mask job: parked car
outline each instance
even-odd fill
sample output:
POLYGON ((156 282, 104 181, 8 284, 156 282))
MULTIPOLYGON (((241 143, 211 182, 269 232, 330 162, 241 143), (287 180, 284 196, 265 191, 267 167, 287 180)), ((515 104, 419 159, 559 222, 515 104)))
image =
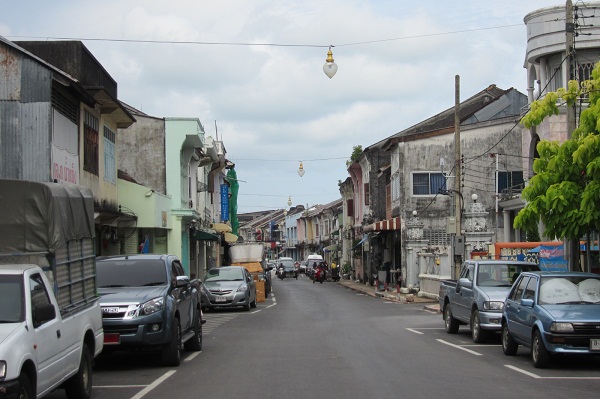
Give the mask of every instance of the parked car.
POLYGON ((271 284, 271 273, 269 268, 268 268, 262 273, 258 273, 258 280, 261 281, 261 280, 265 282, 265 297, 268 297, 271 292, 272 289, 271 284))
POLYGON ((138 254, 134 255, 122 255, 97 258, 96 267, 98 290, 102 312, 104 335, 104 351, 109 352, 115 349, 157 349, 161 351, 161 360, 164 366, 178 366, 181 361, 181 349, 199 352, 202 348, 202 315, 198 280, 189 278, 185 273, 180 260, 175 255, 163 254, 138 254))
POLYGON ((247 269, 242 266, 223 266, 209 269, 203 282, 206 298, 202 306, 206 309, 242 307, 246 311, 256 307, 256 286, 254 281, 247 269))
POLYGON ((600 275, 580 272, 524 272, 518 278, 507 297, 502 316, 502 342, 503 352, 509 356, 516 355, 519 344, 530 348, 533 364, 537 369, 549 366, 552 356, 556 354, 585 355, 600 354, 600 275))
POLYGON ((472 338, 475 343, 485 342, 490 333, 501 331, 501 318, 504 301, 514 281, 522 271, 540 270, 536 263, 506 260, 466 260, 462 266, 459 280, 442 280, 439 289, 439 302, 447 333, 453 334, 458 331, 460 325, 469 325, 471 332, 472 338))

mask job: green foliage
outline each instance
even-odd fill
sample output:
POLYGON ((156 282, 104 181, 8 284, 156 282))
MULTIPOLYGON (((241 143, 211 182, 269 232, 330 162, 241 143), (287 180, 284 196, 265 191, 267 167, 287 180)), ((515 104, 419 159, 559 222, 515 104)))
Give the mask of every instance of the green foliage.
POLYGON ((527 129, 540 124, 546 117, 559 114, 556 103, 559 98, 572 106, 583 94, 587 94, 590 102, 588 108, 581 113, 579 127, 572 133, 572 138, 562 143, 542 141, 536 146, 540 157, 534 161, 533 169, 536 174, 523 191, 523 197, 527 202, 526 206, 521 210, 515 219, 515 227, 529 232, 536 228, 540 219, 546 227, 544 234, 549 237, 558 237, 570 239, 578 239, 589 230, 599 230, 600 224, 600 63, 597 63, 592 73, 592 79, 579 85, 576 81, 569 81, 567 89, 560 89, 555 93, 549 93, 542 99, 533 103, 529 112, 522 120, 527 129))
POLYGON ((351 155, 350 160, 346 161, 346 165, 348 166, 357 160, 362 153, 363 151, 363 149, 361 145, 358 145, 353 147, 353 150, 351 155))

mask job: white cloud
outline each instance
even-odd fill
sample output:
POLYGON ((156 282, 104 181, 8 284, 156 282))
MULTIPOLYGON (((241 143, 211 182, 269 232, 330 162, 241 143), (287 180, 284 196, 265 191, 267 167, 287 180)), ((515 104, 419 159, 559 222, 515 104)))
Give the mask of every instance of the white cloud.
POLYGON ((9 36, 61 37, 94 39, 153 40, 196 44, 85 40, 85 44, 118 83, 119 99, 154 116, 184 116, 200 118, 209 136, 215 136, 215 122, 240 179, 240 212, 284 207, 289 194, 297 204, 327 203, 339 196, 337 181, 347 179, 345 163, 355 145, 369 146, 454 105, 454 75, 461 75, 461 98, 466 98, 494 83, 503 88, 514 87, 525 93, 525 71, 522 67, 526 44, 524 15, 548 4, 543 0, 506 0, 500 8, 496 2, 431 0, 427 1, 371 0, 253 0, 219 1, 176 0, 168 2, 153 0, 86 2, 70 0, 43 2, 25 0, 4 4, 0 35, 9 36), (321 70, 330 44, 339 70, 331 80, 321 70), (302 159, 306 172, 302 179, 295 173, 302 159), (250 46, 246 44, 275 44, 284 46, 250 46))

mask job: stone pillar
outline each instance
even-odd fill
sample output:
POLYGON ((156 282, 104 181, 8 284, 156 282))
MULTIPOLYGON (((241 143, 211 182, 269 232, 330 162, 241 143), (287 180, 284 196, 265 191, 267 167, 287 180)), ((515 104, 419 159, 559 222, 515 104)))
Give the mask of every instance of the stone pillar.
POLYGON ((475 193, 472 197, 472 202, 467 205, 467 208, 464 214, 465 220, 465 242, 467 258, 471 258, 470 253, 473 252, 488 253, 493 234, 493 233, 487 230, 487 217, 489 213, 482 203, 477 202, 477 196, 475 193))
POLYGON ((504 210, 503 213, 504 234, 504 242, 510 242, 511 231, 512 227, 510 223, 510 215, 511 211, 509 210, 504 210))
POLYGON ((424 224, 419 219, 415 211, 412 218, 411 218, 406 222, 407 230, 407 269, 404 275, 405 280, 404 282, 406 287, 410 289, 419 285, 419 275, 420 271, 419 254, 423 248, 427 246, 427 241, 423 239, 423 230, 424 224))

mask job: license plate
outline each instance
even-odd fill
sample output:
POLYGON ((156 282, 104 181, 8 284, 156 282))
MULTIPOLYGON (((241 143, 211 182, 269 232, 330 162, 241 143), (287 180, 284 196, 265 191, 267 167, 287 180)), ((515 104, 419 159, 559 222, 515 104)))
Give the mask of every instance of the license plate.
POLYGON ((226 302, 226 300, 227 300, 225 296, 217 296, 215 301, 218 302, 226 302))
POLYGON ((116 333, 104 333, 104 344, 107 345, 115 345, 120 344, 120 334, 116 333))
POLYGON ((596 351, 600 351, 600 339, 591 339, 590 342, 590 350, 596 351))

